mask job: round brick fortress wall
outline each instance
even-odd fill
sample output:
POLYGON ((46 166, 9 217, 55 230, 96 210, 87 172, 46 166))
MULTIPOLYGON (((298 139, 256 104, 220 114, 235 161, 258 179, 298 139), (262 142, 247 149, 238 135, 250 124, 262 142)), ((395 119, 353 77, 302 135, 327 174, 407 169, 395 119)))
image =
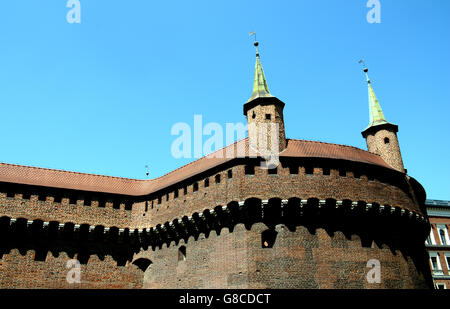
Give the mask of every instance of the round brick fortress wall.
POLYGON ((287 166, 279 166, 276 174, 269 174, 268 170, 255 166, 253 176, 245 173, 246 165, 239 164, 195 180, 186 186, 187 195, 183 193, 182 187, 151 195, 148 201, 134 203, 131 222, 137 228, 147 228, 177 219, 221 205, 226 205, 232 201, 242 201, 254 197, 262 200, 273 198, 287 199, 294 197, 306 200, 310 198, 316 198, 320 200, 332 199, 339 200, 364 201, 368 203, 376 203, 400 208, 423 215, 419 202, 413 189, 408 182, 405 175, 380 168, 380 170, 366 170, 361 167, 356 167, 345 170, 345 176, 341 176, 338 168, 329 168, 329 175, 324 175, 324 168, 319 166, 311 169, 311 174, 307 174, 307 167, 303 166, 298 167, 297 173, 293 174, 291 169, 287 166), (220 175, 221 182, 215 183, 215 175, 220 175), (205 181, 208 177, 210 186, 205 186, 205 181), (232 178, 228 178, 228 171, 232 172, 232 178), (194 191, 194 183, 197 183, 198 189, 194 191), (178 190, 177 199, 174 192, 178 190), (395 177, 388 174, 394 172, 395 177))
POLYGON ((52 272, 65 263, 65 252, 82 260, 88 279, 111 275, 110 280, 84 282, 86 287, 180 287, 262 287, 343 288, 364 287, 423 288, 429 286, 430 272, 424 256, 424 240, 430 227, 422 209, 424 196, 405 174, 385 168, 366 164, 334 160, 308 160, 294 158, 281 162, 276 171, 263 169, 252 160, 234 160, 147 196, 123 197, 132 201, 132 208, 126 210, 122 202, 118 210, 109 202, 102 208, 95 200, 87 206, 85 201, 78 199, 76 204, 72 204, 66 199, 56 203, 49 195, 45 200, 38 200, 38 194, 24 200, 20 192, 0 194, 3 210, 0 227, 2 231, 0 265, 7 275, 1 285, 5 287, 29 287, 34 283, 16 274, 29 270, 38 277, 48 276, 54 283, 45 282, 54 287, 68 287, 60 273, 52 272), (365 265, 370 258, 381 262, 382 284, 370 285, 364 279, 368 269, 365 265), (136 262, 140 257, 152 264, 143 274, 132 262, 136 262), (276 235, 270 248, 262 248, 266 235, 276 235), (17 255, 16 249, 29 250, 26 257, 17 255), (56 259, 49 250, 64 255, 56 259), (98 260, 97 256, 103 256, 108 260, 98 260))
POLYGON ((275 229, 278 234, 272 248, 261 248, 261 233, 268 228, 263 223, 256 223, 249 231, 241 224, 237 225, 231 234, 226 228, 218 235, 213 231, 207 238, 202 233, 197 240, 192 237, 177 244, 173 243, 168 247, 142 252, 137 256, 148 258, 152 263, 145 273, 144 288, 370 288, 407 288, 429 288, 426 269, 418 270, 412 258, 405 256, 399 251, 392 252, 388 246, 384 245, 380 248, 375 243, 370 247, 362 247, 359 237, 355 235, 348 238, 340 231, 330 235, 323 228, 311 231, 304 227, 299 227, 293 232, 283 225, 277 225, 275 229), (370 283, 366 278, 371 267, 367 267, 368 261, 376 258, 380 263, 380 283, 370 283), (186 258, 180 258, 179 249, 182 245, 186 247, 186 258))

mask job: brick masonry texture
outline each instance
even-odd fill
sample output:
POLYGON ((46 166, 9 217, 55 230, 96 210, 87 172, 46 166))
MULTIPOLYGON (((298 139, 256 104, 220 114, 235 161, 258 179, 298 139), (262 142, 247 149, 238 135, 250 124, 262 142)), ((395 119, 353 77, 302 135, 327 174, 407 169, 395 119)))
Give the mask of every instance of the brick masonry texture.
POLYGON ((54 288, 71 289, 75 288, 88 289, 141 288, 143 273, 133 265, 129 265, 124 267, 118 267, 111 257, 107 257, 102 261, 96 256, 92 256, 87 265, 81 265, 80 272, 80 283, 68 283, 66 279, 68 273, 70 269, 66 267, 67 261, 71 259, 67 254, 63 252, 57 258, 49 254, 44 261, 33 261, 34 251, 29 251, 22 254, 17 250, 12 250, 10 254, 4 255, 0 262, 0 288, 54 288))
MULTIPOLYGON (((284 124, 283 115, 283 107, 277 105, 258 105, 252 108, 247 111, 247 118, 248 124, 252 124, 256 125, 252 128, 257 132, 251 132, 251 126, 249 126, 249 136, 252 136, 254 133, 255 138, 261 134, 263 136, 267 136, 267 149, 270 150, 272 146, 272 134, 270 126, 268 126, 263 130, 260 124, 265 124, 267 125, 272 123, 278 125, 278 131, 277 131, 279 145, 277 150, 281 151, 286 148, 286 140, 284 124), (270 120, 266 119, 266 115, 270 115, 270 120), (259 131, 264 130, 261 132, 259 131)), ((255 149, 260 149, 263 147, 256 140, 251 144, 254 144, 255 149)))
MULTIPOLYGON (((14 249, 4 254, 1 260, 2 287, 115 288, 155 287, 192 288, 208 287, 291 288, 425 288, 428 283, 426 270, 414 267, 409 257, 405 258, 399 253, 394 254, 387 248, 364 248, 357 239, 348 240, 338 231, 332 238, 323 230, 317 230, 317 234, 311 234, 303 226, 293 233, 281 225, 277 226, 278 235, 274 247, 261 249, 261 232, 268 228, 256 223, 249 232, 239 224, 231 233, 224 229, 218 237, 213 231, 206 239, 202 233, 196 241, 191 237, 186 244, 187 252, 186 261, 178 262, 178 249, 184 240, 177 245, 172 241, 169 248, 141 249, 132 260, 142 257, 148 258, 152 263, 145 274, 128 260, 125 266, 119 266, 108 254, 102 262, 95 255, 91 255, 87 263, 82 265, 82 285, 67 284, 65 264, 68 258, 63 251, 58 258, 48 253, 44 261, 34 261, 31 250, 23 257, 14 249), (364 278, 367 270, 364 263, 373 258, 379 259, 382 264, 382 284, 368 285, 364 278)), ((246 175, 245 168, 257 163, 250 161, 243 165, 238 161, 164 191, 157 192, 149 196, 136 198, 131 211, 125 210, 123 205, 118 209, 113 209, 111 203, 107 203, 105 208, 100 208, 94 200, 90 206, 83 205, 83 200, 78 200, 76 205, 68 204, 68 200, 62 198, 62 203, 55 203, 51 197, 41 202, 35 194, 28 200, 23 199, 20 192, 9 198, 6 191, 1 194, 2 216, 32 220, 52 221, 135 229, 148 228, 223 205, 252 198, 266 199, 273 198, 288 199, 294 197, 306 200, 310 198, 361 201, 399 207, 423 215, 416 193, 403 174, 395 174, 382 178, 387 169, 380 167, 356 166, 348 163, 320 161, 310 162, 295 160, 291 162, 282 162, 275 174, 269 175, 268 170, 255 166, 253 175, 246 175), (324 175, 324 166, 331 167, 328 175, 324 175), (345 176, 338 174, 345 169, 345 176), (220 175, 220 181, 216 181, 216 175, 220 175), (199 188, 194 191, 195 182, 199 188), (208 177, 209 185, 204 185, 208 177)), ((423 239, 417 238, 415 245, 423 243, 423 239)))
POLYGON ((363 248, 359 238, 355 235, 348 239, 340 231, 331 236, 323 229, 318 229, 312 233, 304 227, 298 227, 295 232, 291 232, 283 225, 276 225, 277 236, 273 248, 261 248, 261 233, 268 228, 263 223, 256 223, 249 232, 242 224, 237 225, 231 233, 224 228, 218 236, 214 231, 207 239, 202 233, 196 241, 192 236, 186 243, 182 241, 178 244, 173 243, 168 247, 151 251, 142 252, 137 256, 149 258, 153 263, 145 273, 144 288, 370 288, 430 288, 424 276, 419 272, 410 258, 405 258, 399 251, 393 252, 387 247, 380 248, 375 244, 370 248, 363 248), (379 259, 381 266, 381 283, 369 283, 366 278, 368 271, 367 262, 371 259, 379 259), (182 246, 186 246, 186 260, 180 259, 178 250, 182 246))

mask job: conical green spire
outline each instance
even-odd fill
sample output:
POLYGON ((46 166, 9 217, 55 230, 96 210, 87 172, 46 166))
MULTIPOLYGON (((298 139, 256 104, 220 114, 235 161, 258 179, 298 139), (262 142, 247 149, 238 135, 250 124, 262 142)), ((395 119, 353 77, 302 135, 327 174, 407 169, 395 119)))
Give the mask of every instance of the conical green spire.
POLYGON ((267 83, 261 63, 258 48, 259 43, 255 41, 254 45, 256 48, 256 53, 255 74, 254 79, 253 90, 252 95, 248 101, 248 102, 260 97, 274 97, 270 94, 267 83))
POLYGON ((368 69, 364 67, 364 71, 366 75, 367 79, 368 86, 369 102, 369 110, 370 122, 368 127, 374 126, 382 124, 388 123, 385 118, 382 110, 378 100, 372 87, 370 79, 368 75, 368 69))

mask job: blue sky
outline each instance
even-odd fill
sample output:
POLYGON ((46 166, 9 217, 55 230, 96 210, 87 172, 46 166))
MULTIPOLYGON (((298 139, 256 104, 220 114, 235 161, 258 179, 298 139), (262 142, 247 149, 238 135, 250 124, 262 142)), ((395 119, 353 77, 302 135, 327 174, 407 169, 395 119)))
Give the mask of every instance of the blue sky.
POLYGON ((175 137, 171 135, 171 127, 178 122, 193 123, 194 114, 202 114, 204 123, 245 122, 241 106, 251 95, 254 65, 254 47, 248 33, 256 30, 260 46, 261 58, 271 92, 286 103, 285 112, 286 133, 289 138, 307 139, 350 145, 367 149, 360 132, 369 124, 366 82, 358 60, 365 58, 374 88, 388 121, 399 124, 398 135, 405 165, 409 173, 424 185, 429 198, 450 200, 449 135, 450 38, 448 33, 450 0, 381 0, 381 24, 369 24, 366 19, 368 9, 365 0, 337 1, 328 0, 288 1, 161 1, 133 0, 129 1, 81 0, 81 24, 68 24, 66 0, 39 1, 3 0, 0 5, 0 77, 1 131, 0 162, 11 163, 133 178, 145 178, 145 165, 149 165, 151 177, 159 176, 190 161, 173 158, 170 151, 175 137))

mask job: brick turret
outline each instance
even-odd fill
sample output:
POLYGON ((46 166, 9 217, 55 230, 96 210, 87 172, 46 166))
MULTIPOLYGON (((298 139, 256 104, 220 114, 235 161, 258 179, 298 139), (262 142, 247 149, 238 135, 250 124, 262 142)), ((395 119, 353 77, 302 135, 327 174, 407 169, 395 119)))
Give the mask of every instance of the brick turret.
POLYGON ((369 97, 369 109, 370 121, 369 126, 361 133, 366 140, 368 150, 381 156, 385 162, 395 169, 401 172, 406 172, 404 167, 397 136, 398 126, 394 124, 387 122, 385 118, 380 105, 371 84, 368 74, 368 68, 363 68, 367 78, 369 97))
POLYGON ((258 42, 255 42, 256 54, 255 74, 252 97, 244 104, 244 114, 247 118, 249 139, 251 146, 261 152, 278 153, 282 151, 286 148, 286 142, 285 129, 283 115, 283 109, 285 104, 277 98, 270 94, 262 66, 260 60, 258 49, 258 42))

